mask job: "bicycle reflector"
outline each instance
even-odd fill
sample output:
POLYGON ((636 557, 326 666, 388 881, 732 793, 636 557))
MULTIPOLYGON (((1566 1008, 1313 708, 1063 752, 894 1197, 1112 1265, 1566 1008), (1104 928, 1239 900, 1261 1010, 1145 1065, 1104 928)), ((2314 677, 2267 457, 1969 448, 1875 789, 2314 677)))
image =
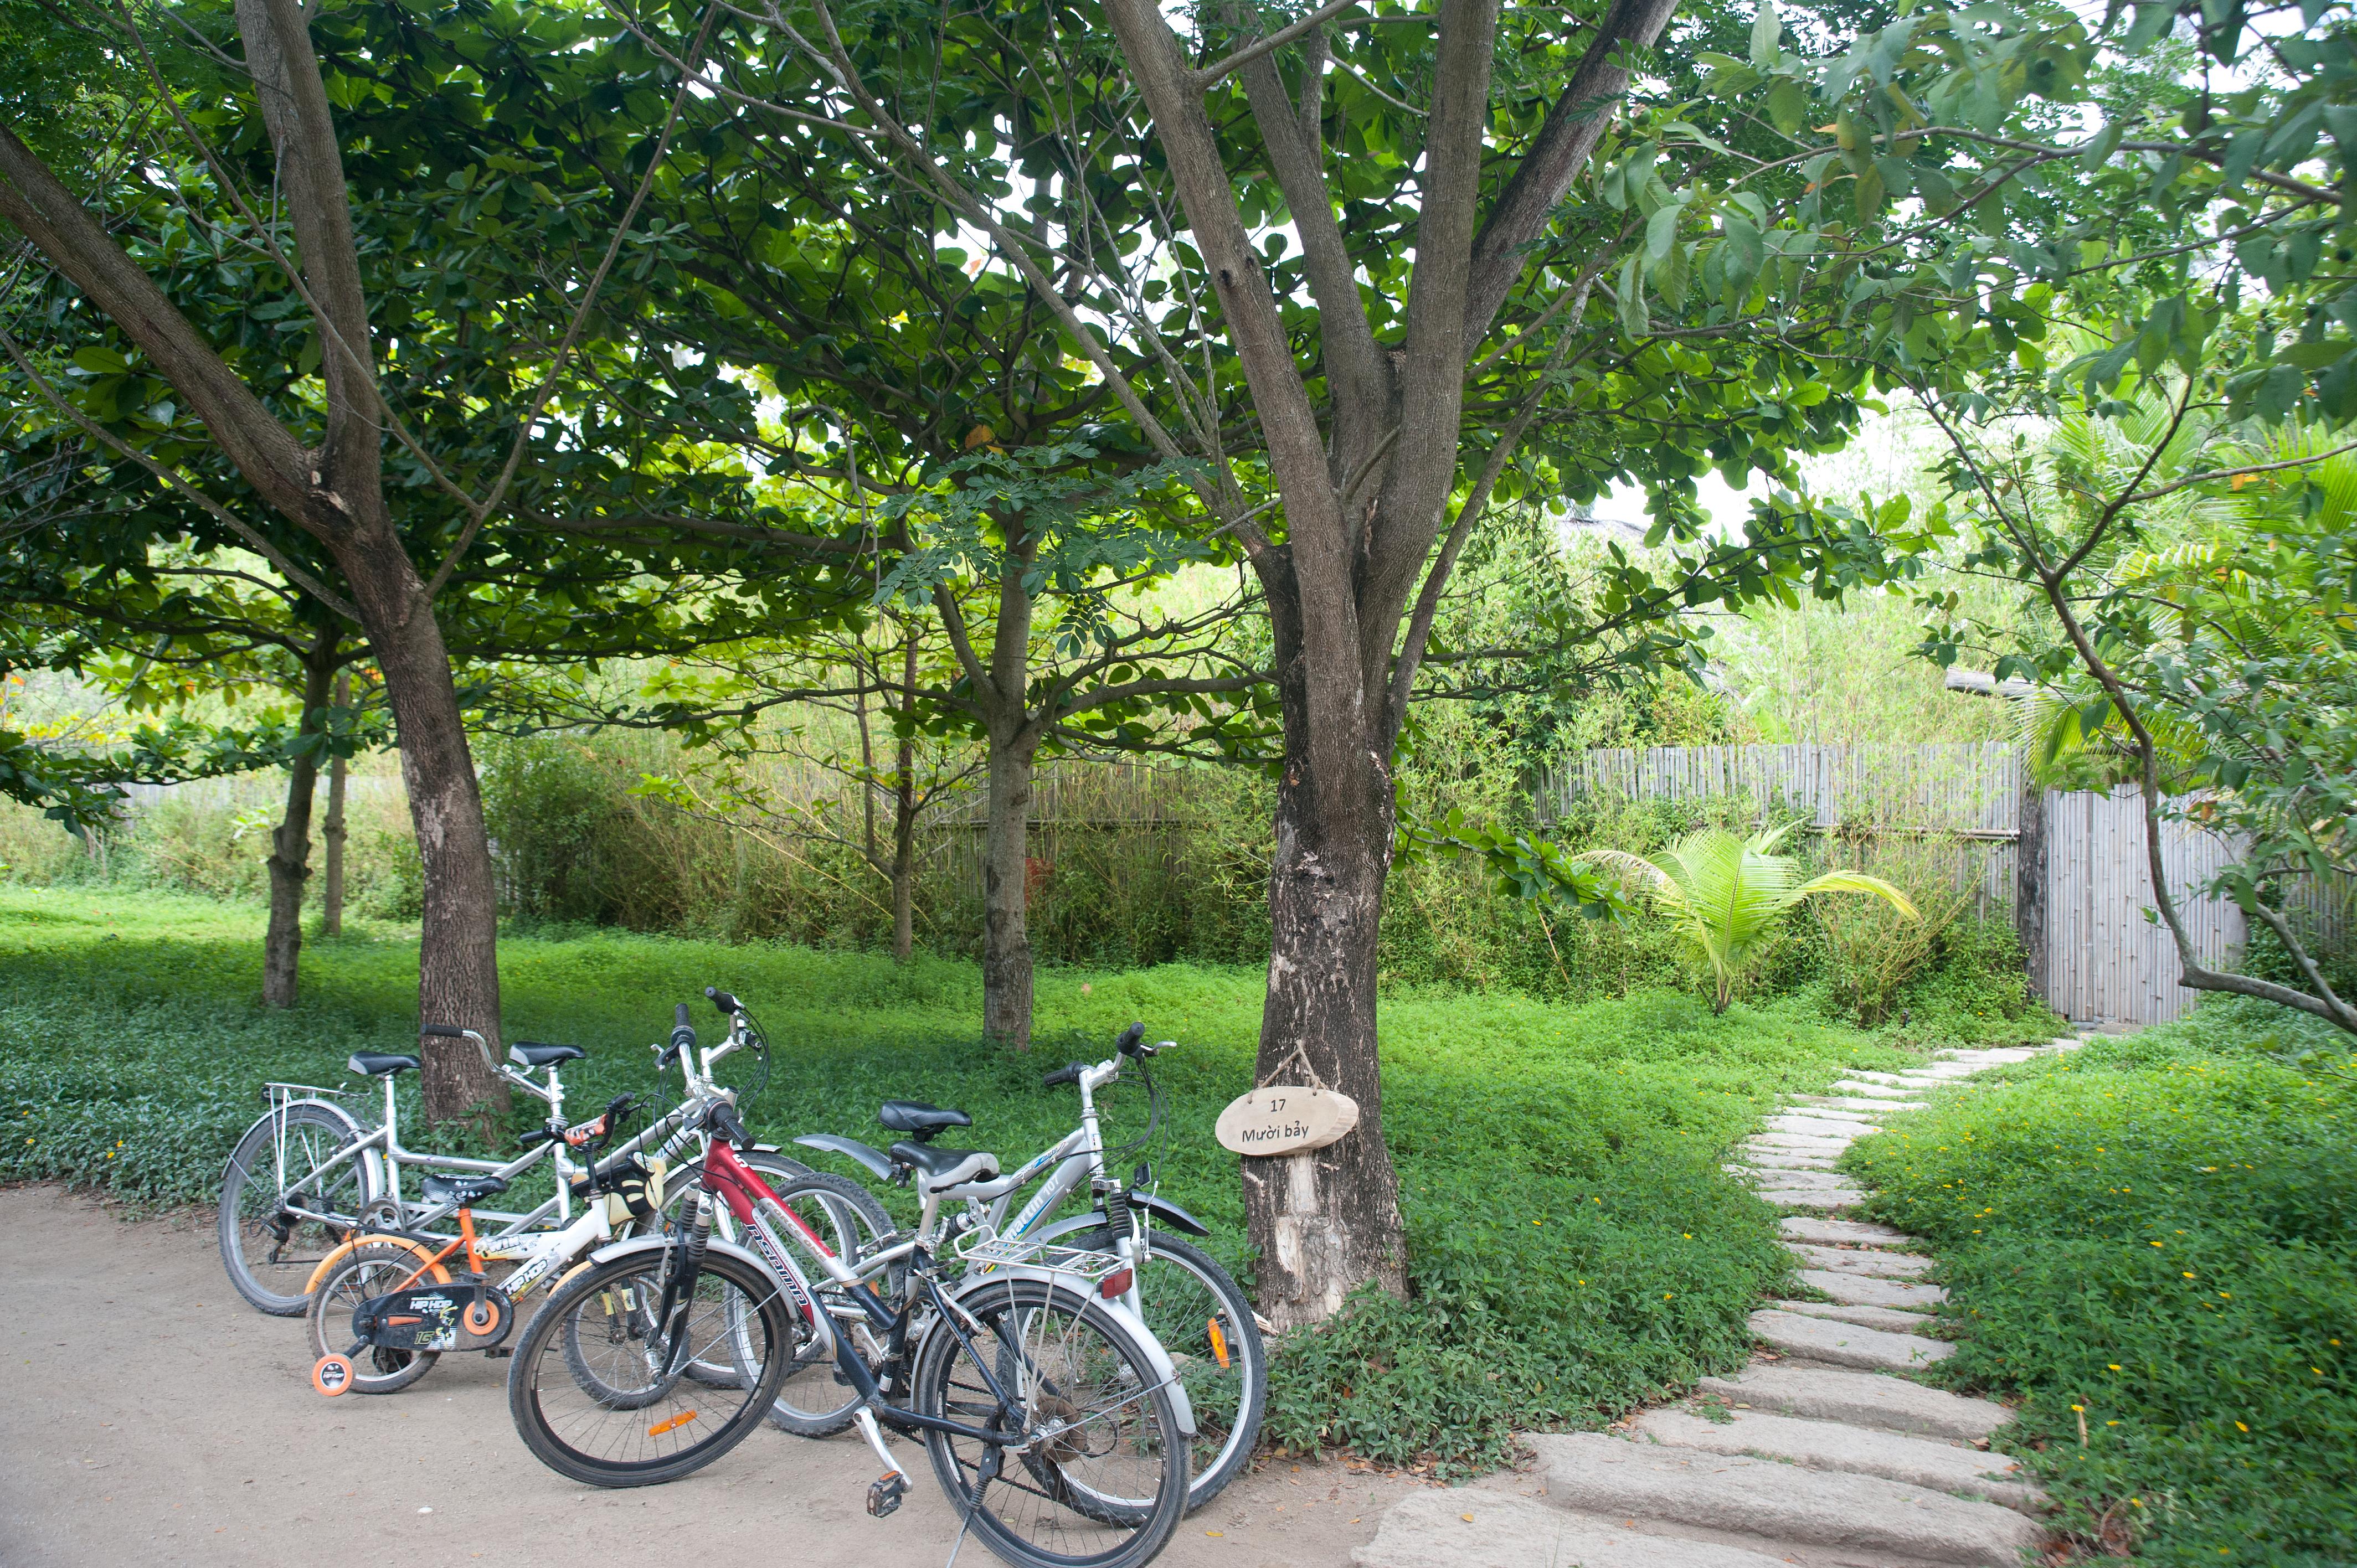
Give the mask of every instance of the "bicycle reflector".
POLYGON ((1110 1300, 1125 1294, 1130 1290, 1134 1280, 1134 1268, 1125 1267, 1107 1276, 1097 1287, 1101 1297, 1110 1300))
POLYGON ((1225 1335, 1216 1318, 1207 1319, 1208 1335, 1216 1359, 1223 1372, 1231 1368, 1231 1356, 1225 1335))

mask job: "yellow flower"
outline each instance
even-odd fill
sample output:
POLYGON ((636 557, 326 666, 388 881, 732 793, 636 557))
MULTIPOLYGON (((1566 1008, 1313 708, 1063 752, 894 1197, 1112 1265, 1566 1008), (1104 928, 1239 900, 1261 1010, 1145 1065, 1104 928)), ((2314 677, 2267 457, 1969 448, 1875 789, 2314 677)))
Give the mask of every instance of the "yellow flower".
POLYGON ((2239 1431, 2247 1434, 2250 1429, 2243 1422, 2237 1421, 2234 1423, 2239 1431))
POLYGON ((2120 1364, 2108 1364, 2110 1369, 2116 1371, 2124 1369, 2120 1364))

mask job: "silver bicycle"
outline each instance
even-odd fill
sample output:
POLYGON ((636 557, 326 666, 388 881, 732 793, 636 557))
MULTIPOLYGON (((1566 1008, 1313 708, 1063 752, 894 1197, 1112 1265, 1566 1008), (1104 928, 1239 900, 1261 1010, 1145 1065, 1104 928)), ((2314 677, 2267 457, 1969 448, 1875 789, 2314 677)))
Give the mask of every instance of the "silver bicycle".
MULTIPOLYGON (((361 1229, 424 1233, 447 1222, 460 1206, 438 1187, 413 1201, 404 1193, 404 1171, 496 1178, 507 1184, 548 1158, 565 1133, 561 1064, 586 1057, 581 1047, 519 1040, 509 1048, 511 1066, 495 1062, 481 1034, 452 1026, 425 1025, 422 1036, 471 1040, 500 1079, 547 1104, 547 1123, 526 1135, 524 1152, 508 1161, 432 1154, 402 1144, 395 1079, 421 1065, 414 1055, 360 1052, 348 1058, 349 1071, 382 1082, 383 1119, 371 1128, 346 1107, 347 1090, 274 1081, 263 1089, 269 1107, 242 1136, 224 1168, 217 1230, 222 1260, 234 1288, 257 1309, 282 1317, 303 1315, 321 1267, 361 1229)), ((658 1070, 679 1062, 687 1093, 680 1105, 602 1158, 600 1167, 642 1159, 659 1184, 663 1169, 699 1140, 694 1114, 716 1090, 711 1063, 755 1040, 732 1038, 726 1050, 697 1056, 683 1004, 669 1045, 653 1045, 658 1070)), ((570 1226, 578 1181, 558 1178, 549 1197, 525 1211, 474 1209, 496 1243, 536 1230, 570 1226)), ((766 1149, 759 1154, 776 1176, 806 1174, 809 1167, 766 1149)))
MULTIPOLYGON (((1162 1101, 1146 1063, 1175 1042, 1146 1045, 1141 1024, 1120 1036, 1114 1057, 1095 1064, 1074 1063, 1044 1076, 1043 1087, 1078 1086, 1081 1125, 1009 1175, 1001 1175, 995 1154, 937 1146, 932 1140, 944 1130, 973 1125, 965 1112, 909 1101, 885 1101, 878 1118, 887 1130, 906 1134, 887 1151, 834 1133, 805 1135, 796 1144, 849 1157, 883 1180, 916 1186, 922 1204, 917 1230, 908 1236, 873 1233, 861 1243, 856 1271, 864 1280, 886 1280, 888 1298, 901 1294, 889 1271, 907 1252, 955 1251, 973 1273, 1019 1265, 1081 1270, 1168 1353, 1193 1417, 1189 1509, 1213 1498, 1249 1462, 1266 1408, 1268 1366, 1260 1324, 1241 1286, 1212 1257, 1167 1231, 1204 1237, 1209 1228, 1153 1189, 1145 1165, 1127 1182, 1110 1173, 1095 1098, 1132 1064, 1149 1090, 1149 1125, 1137 1148, 1152 1142, 1163 1121, 1162 1101), (1086 1208, 1054 1219, 1059 1206, 1085 1195, 1086 1208), (1040 1186, 1010 1218, 1016 1195, 1037 1179, 1040 1186)), ((796 1414, 791 1429, 815 1434, 842 1428, 856 1404, 827 1367, 814 1364, 788 1377, 778 1404, 796 1414)), ((798 1208, 815 1185, 809 1178, 780 1187, 780 1197, 798 1208)), ((863 1315, 844 1303, 836 1310, 855 1340, 866 1330, 863 1315)), ((869 1208, 835 1212, 837 1225, 873 1224, 869 1208)))

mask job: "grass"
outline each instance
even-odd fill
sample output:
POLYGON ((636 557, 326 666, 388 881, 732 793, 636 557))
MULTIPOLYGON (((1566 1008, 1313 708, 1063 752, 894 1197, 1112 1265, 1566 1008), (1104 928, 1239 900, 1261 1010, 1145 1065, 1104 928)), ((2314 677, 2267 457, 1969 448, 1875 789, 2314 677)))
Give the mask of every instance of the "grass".
MULTIPOLYGON (((1437 990, 1393 992, 1384 1000, 1385 1128, 1403 1179, 1415 1298, 1361 1300, 1340 1325, 1289 1343, 1276 1363, 1269 1436, 1289 1446, 1332 1445, 1452 1474, 1501 1461, 1514 1429, 1590 1426, 1747 1356, 1746 1313, 1786 1274, 1770 1210, 1718 1169, 1725 1154, 1782 1094, 1821 1088, 1846 1066, 1897 1066, 1910 1058, 1876 1038, 1824 1020, 1799 1000, 1737 1006, 1717 1019, 1694 996, 1657 991, 1582 1006, 1437 990)), ((755 1007, 777 1047, 774 1076, 747 1116, 756 1132, 781 1139, 816 1130, 874 1137, 876 1102, 893 1094, 961 1105, 975 1115, 974 1142, 1009 1156, 1035 1152, 1072 1125, 1072 1095, 1039 1088, 1042 1069, 1103 1048, 1131 1018, 1181 1044, 1157 1067, 1174 1114, 1163 1190, 1215 1227, 1214 1249, 1249 1280, 1236 1163, 1211 1136, 1219 1109, 1251 1084, 1263 983, 1259 971, 1168 965, 1117 974, 1057 968, 1039 977, 1039 1045, 1018 1058, 978 1040, 979 982, 973 965, 924 958, 901 970, 877 956, 597 932, 511 936, 501 944, 505 1026, 511 1037, 569 1040, 591 1052, 567 1080, 571 1112, 589 1116, 613 1092, 656 1088, 647 1045, 667 1033, 673 1004, 718 983, 755 1007)), ((306 947, 304 1005, 279 1013, 257 1005, 260 912, 182 896, 0 888, 0 1181, 64 1178, 156 1205, 209 1200, 228 1149, 261 1110, 257 1084, 273 1077, 335 1085, 351 1050, 414 1048, 414 939, 391 928, 306 947)), ((1126 1084, 1107 1096, 1112 1133, 1141 1127, 1145 1096, 1126 1084)))
POLYGON ((2183 1021, 1996 1075, 1999 1081, 1950 1091, 1900 1130, 1858 1142, 1846 1165, 1878 1188, 1875 1211, 1934 1243, 1963 1342, 1942 1373, 1954 1382, 2018 1398, 2021 1414, 2003 1441, 2032 1464, 2061 1508, 2059 1521, 2092 1552, 2129 1549, 2150 1564, 2344 1564, 2357 1560, 2357 1055, 2347 1037, 2263 1004, 2213 998, 2183 1021))

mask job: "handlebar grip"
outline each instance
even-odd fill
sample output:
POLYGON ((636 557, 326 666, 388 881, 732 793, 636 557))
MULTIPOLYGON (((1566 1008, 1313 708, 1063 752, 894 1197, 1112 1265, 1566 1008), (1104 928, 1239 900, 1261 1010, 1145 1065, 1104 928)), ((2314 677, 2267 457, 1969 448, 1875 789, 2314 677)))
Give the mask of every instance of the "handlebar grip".
POLYGON ((1135 1048, 1143 1039, 1145 1029, 1143 1021, 1134 1022, 1121 1034, 1116 1042, 1116 1048, 1122 1055, 1135 1055, 1135 1048))
POLYGON ((738 1002, 730 993, 715 987, 706 987, 704 994, 714 1003, 718 1011, 725 1015, 732 1015, 740 1010, 738 1002))
POLYGON ((690 1020, 690 1008, 686 1003, 676 1004, 674 1026, 670 1037, 670 1048, 664 1058, 666 1063, 683 1049, 694 1047, 696 1043, 696 1036, 690 1020))
POLYGON ((437 1024, 424 1024, 419 1028, 419 1036, 441 1038, 464 1038, 466 1031, 456 1026, 437 1024))
POLYGON ((674 1023, 676 1028, 689 1027, 691 1024, 691 1016, 689 1004, 685 1003, 676 1004, 674 1023))
POLYGON ((560 1134, 544 1128, 526 1132, 518 1141, 518 1147, 529 1149, 554 1141, 560 1134))
POLYGON ((1074 1062, 1043 1076, 1042 1088, 1051 1088, 1078 1082, 1086 1070, 1086 1063, 1074 1062))
POLYGON ((723 1101, 715 1103, 707 1116, 707 1123, 713 1131, 733 1145, 741 1147, 749 1145, 751 1138, 733 1107, 723 1101))

